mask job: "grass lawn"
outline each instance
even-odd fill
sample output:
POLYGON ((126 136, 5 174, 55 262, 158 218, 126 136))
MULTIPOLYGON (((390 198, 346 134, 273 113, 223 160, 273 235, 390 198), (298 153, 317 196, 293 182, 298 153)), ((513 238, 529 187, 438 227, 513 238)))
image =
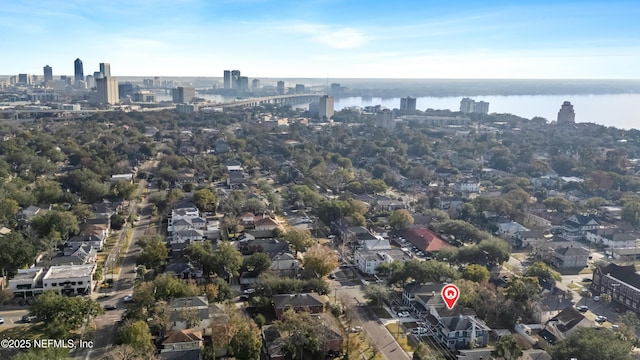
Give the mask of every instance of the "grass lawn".
MULTIPOLYGON (((0 338, 19 339, 29 340, 42 339, 46 338, 43 332, 41 323, 36 325, 20 325, 5 329, 0 330, 0 338)), ((25 352, 25 350, 11 349, 0 348, 0 359, 9 359, 16 355, 19 352, 25 352)))
POLYGON ((572 289, 575 290, 581 289, 582 287, 582 286, 575 283, 569 283, 567 286, 572 289))
POLYGON ((392 317, 384 308, 375 306, 377 307, 371 307, 372 310, 376 315, 377 316, 382 319, 391 319, 392 317))
POLYGON ((410 337, 405 331, 403 327, 396 323, 385 325, 388 330, 396 340, 401 347, 407 352, 411 352, 415 350, 416 345, 414 341, 411 341, 412 344, 410 344, 410 337))

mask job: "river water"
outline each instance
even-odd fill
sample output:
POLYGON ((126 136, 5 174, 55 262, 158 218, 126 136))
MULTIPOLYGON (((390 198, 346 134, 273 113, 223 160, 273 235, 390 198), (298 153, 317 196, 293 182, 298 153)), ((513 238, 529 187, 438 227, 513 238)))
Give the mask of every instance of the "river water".
MULTIPOLYGON (((640 94, 603 94, 601 95, 534 95, 512 96, 468 96, 477 101, 484 101, 489 102, 489 113, 509 113, 526 118, 539 116, 555 122, 559 109, 564 101, 570 101, 574 107, 576 122, 589 122, 626 129, 636 128, 640 130, 640 94)), ((400 98, 391 98, 387 99, 377 98, 365 99, 358 97, 336 99, 334 107, 336 111, 346 107, 355 106, 361 107, 379 104, 391 109, 400 107, 400 98)), ((417 110, 436 109, 446 109, 458 112, 462 97, 417 97, 416 102, 417 110)))

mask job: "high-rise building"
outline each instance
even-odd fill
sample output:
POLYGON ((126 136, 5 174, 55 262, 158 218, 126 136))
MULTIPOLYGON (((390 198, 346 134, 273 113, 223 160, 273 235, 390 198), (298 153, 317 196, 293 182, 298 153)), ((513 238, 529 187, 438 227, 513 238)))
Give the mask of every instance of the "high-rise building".
POLYGON ((94 80, 96 80, 102 78, 103 78, 102 73, 98 71, 97 71, 93 73, 94 80))
POLYGON ((474 112, 477 113, 488 114, 489 110, 489 102, 481 101, 476 101, 474 105, 474 112))
POLYGON ((281 95, 283 95, 285 92, 285 82, 283 81, 278 81, 277 84, 277 93, 281 95))
POLYGON ((564 101, 559 112, 558 113, 557 120, 557 124, 560 125, 571 124, 575 124, 575 113, 573 107, 573 105, 568 101, 564 101))
POLYGON ((252 89, 255 90, 259 89, 260 87, 260 80, 258 79, 253 79, 252 82, 252 89))
POLYGON ((325 118, 327 119, 331 119, 334 113, 334 98, 327 95, 325 95, 320 98, 319 103, 319 109, 318 114, 321 119, 325 118))
POLYGON ((224 70, 223 74, 224 88, 225 89, 231 89, 231 71, 227 70, 224 70))
POLYGON ((239 82, 240 86, 239 85, 239 90, 244 92, 249 90, 249 84, 248 77, 244 76, 242 76, 239 78, 239 82))
POLYGON ((333 83, 329 86, 331 86, 331 93, 333 96, 337 96, 340 95, 341 91, 341 85, 338 83, 333 83))
POLYGON ((119 98, 124 98, 131 97, 134 93, 134 85, 128 82, 126 83, 118 84, 118 88, 119 98))
POLYGON ((95 87, 95 81, 93 76, 92 75, 88 75, 85 77, 85 81, 86 83, 88 88, 90 89, 95 87))
POLYGON ((96 79, 97 97, 97 101, 102 104, 108 104, 110 105, 119 103, 118 84, 117 78, 109 76, 96 79))
POLYGON ((78 58, 74 61, 74 80, 77 81, 84 81, 83 61, 78 58))
POLYGON ((53 81, 52 67, 48 65, 47 65, 43 68, 44 70, 44 83, 53 81))
POLYGON ((32 82, 32 78, 30 74, 18 74, 18 81, 17 79, 18 84, 30 85, 32 82))
POLYGON ((383 109, 383 110, 376 112, 376 116, 375 121, 376 126, 382 127, 387 129, 392 130, 395 128, 395 121, 393 112, 387 109, 383 109))
POLYGON ((465 114, 474 112, 474 109, 475 101, 469 98, 463 98, 460 103, 460 111, 465 114))
POLYGON ((231 73, 231 88, 234 89, 238 90, 240 87, 240 80, 241 72, 238 70, 232 70, 231 73))
POLYGON ((110 63, 100 63, 99 65, 100 73, 101 73, 103 77, 110 77, 111 75, 110 67, 110 63))
POLYGON ((403 114, 414 114, 416 110, 416 98, 411 97, 407 97, 405 98, 401 98, 400 109, 403 114))
POLYGON ((172 89, 172 99, 174 103, 190 103, 195 96, 196 95, 195 90, 195 88, 191 87, 178 87, 174 89, 172 89))
POLYGON ((297 94, 301 94, 305 92, 305 85, 303 84, 296 84, 295 89, 295 93, 297 94))

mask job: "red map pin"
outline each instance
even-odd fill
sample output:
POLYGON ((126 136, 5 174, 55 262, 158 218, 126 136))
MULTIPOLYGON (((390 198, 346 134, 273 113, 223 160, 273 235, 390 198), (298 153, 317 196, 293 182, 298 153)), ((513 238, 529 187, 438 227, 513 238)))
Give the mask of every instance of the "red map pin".
POLYGON ((447 284, 449 285, 444 286, 441 292, 441 295, 449 310, 450 310, 454 307, 457 302, 459 298, 460 293, 459 288, 455 285, 451 284, 447 284))

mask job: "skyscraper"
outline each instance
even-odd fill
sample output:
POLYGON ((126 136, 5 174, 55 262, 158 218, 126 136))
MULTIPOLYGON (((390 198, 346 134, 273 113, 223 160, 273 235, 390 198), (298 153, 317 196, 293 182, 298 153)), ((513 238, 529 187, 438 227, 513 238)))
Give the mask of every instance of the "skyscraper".
POLYGON ((239 70, 232 70, 231 73, 231 88, 234 89, 239 90, 240 88, 240 78, 241 74, 239 70))
POLYGON ((476 101, 474 105, 474 112, 477 113, 488 114, 489 108, 489 102, 481 101, 476 101))
POLYGON ((474 112, 474 109, 475 101, 469 98, 463 98, 460 103, 460 111, 465 114, 474 112))
POLYGON ((195 88, 191 87, 178 87, 174 89, 172 89, 172 99, 174 103, 190 103, 195 96, 196 95, 195 90, 195 88))
POLYGON ((98 97, 97 101, 102 104, 117 104, 119 101, 118 87, 118 83, 117 78, 108 76, 96 80, 97 95, 98 97))
POLYGON ((285 93, 285 85, 284 81, 278 81, 277 84, 277 93, 281 95, 285 93))
POLYGON ((253 79, 252 82, 252 89, 255 90, 260 88, 260 80, 258 79, 253 79))
POLYGON ((30 74, 18 74, 18 82, 19 84, 30 85, 32 82, 32 78, 30 74))
POLYGON ((224 70, 223 75, 224 73, 224 89, 231 89, 231 72, 228 70, 224 70))
POLYGON ((329 86, 331 86, 331 93, 333 96, 337 96, 340 95, 341 91, 341 85, 338 83, 333 83, 329 86))
POLYGON ((111 76, 110 65, 109 63, 100 63, 99 65, 100 73, 101 73, 103 77, 109 77, 111 76))
POLYGON ((414 114, 416 110, 416 98, 411 97, 407 97, 405 98, 401 98, 400 109, 403 114, 414 114))
POLYGON ((78 58, 74 61, 74 80, 77 81, 84 81, 84 79, 83 62, 78 58))
POLYGON ((322 120, 324 118, 329 119, 333 116, 334 112, 334 98, 327 95, 325 95, 320 98, 319 103, 319 116, 322 120))
POLYGON ((301 94, 305 92, 305 85, 303 84, 296 84, 295 89, 295 93, 297 94, 301 94))
POLYGON ((48 65, 47 65, 43 68, 44 70, 44 80, 45 84, 47 82, 53 81, 52 69, 53 68, 48 65))
POLYGON ((558 111, 557 124, 560 125, 571 124, 575 124, 575 113, 573 107, 573 105, 568 101, 564 101, 559 112, 558 111))
POLYGON ((249 84, 248 77, 244 76, 241 76, 239 79, 239 85, 240 83, 239 90, 242 91, 248 91, 249 89, 249 84))

